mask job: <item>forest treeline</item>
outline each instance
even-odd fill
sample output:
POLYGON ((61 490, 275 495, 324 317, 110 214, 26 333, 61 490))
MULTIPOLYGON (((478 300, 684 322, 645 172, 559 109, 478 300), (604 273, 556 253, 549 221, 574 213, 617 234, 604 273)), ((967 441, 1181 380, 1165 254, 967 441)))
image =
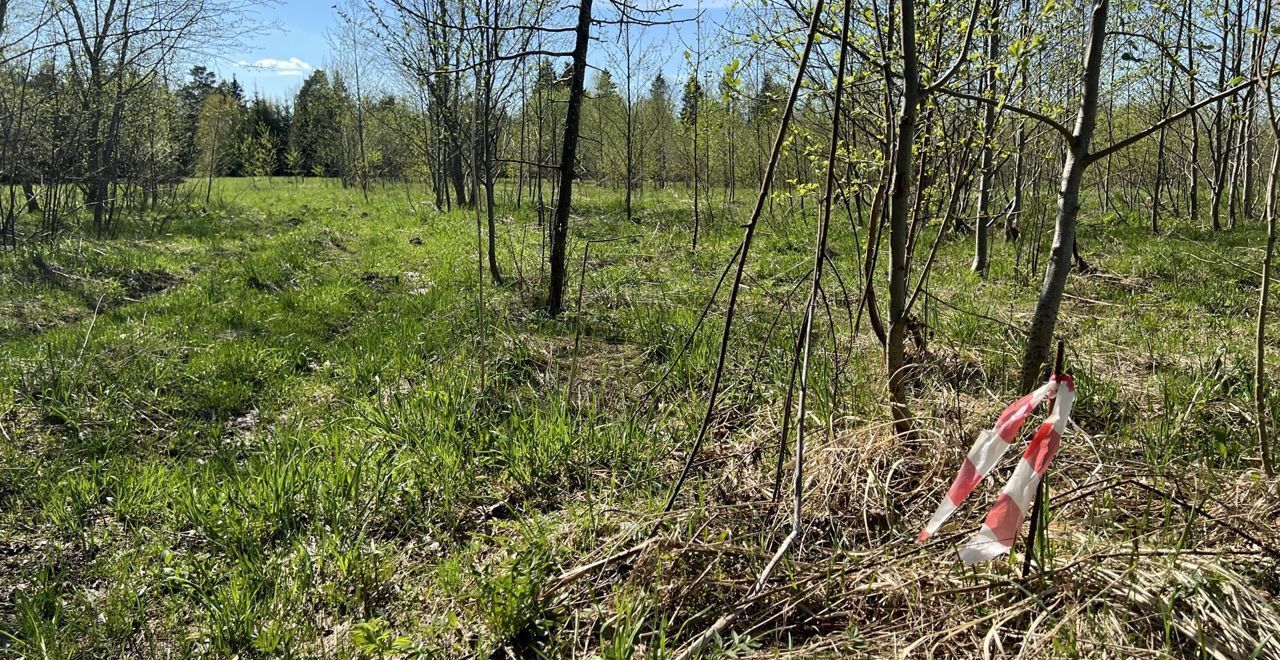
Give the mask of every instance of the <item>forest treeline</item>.
POLYGON ((499 206, 534 207, 546 239, 546 312, 562 312, 574 181, 590 180, 625 191, 623 211, 629 221, 646 186, 682 185, 691 197, 692 250, 702 226, 736 201, 754 202, 739 252, 731 311, 766 202, 831 228, 832 215, 856 237, 861 252, 842 265, 861 290, 857 309, 885 349, 889 393, 899 432, 909 432, 905 350, 937 247, 943 240, 972 240, 974 272, 987 274, 993 237, 1017 243, 1015 270, 1044 281, 1026 333, 1021 387, 1031 388, 1047 362, 1068 272, 1088 268, 1089 237, 1079 229, 1080 208, 1147 224, 1157 233, 1172 221, 1223 229, 1272 216, 1277 127, 1270 84, 1276 61, 1272 4, 1264 0, 1174 0, 1140 3, 1003 0, 867 3, 847 7, 776 0, 734 8, 722 23, 710 24, 697 4, 678 17, 670 7, 583 0, 572 6, 488 0, 349 0, 338 7, 342 25, 331 34, 333 65, 311 73, 292 100, 248 98, 236 80, 219 80, 193 61, 230 49, 258 32, 251 0, 72 0, 58 3, 4 2, 0 97, 1 234, 6 245, 51 240, 72 229, 109 237, 125 222, 199 192, 182 181, 203 179, 206 202, 215 176, 328 176, 364 190, 377 181, 425 183, 439 208, 474 207, 487 237, 487 272, 495 283, 505 280, 497 245, 499 206), (682 75, 670 81, 663 69, 683 55, 682 75), (1042 259, 1038 238, 1051 231, 1053 248, 1042 259), (501 200, 494 191, 499 181, 515 182, 501 200))
MULTIPOLYGON (((157 84, 136 94, 137 112, 127 105, 121 121, 119 143, 114 152, 114 182, 124 203, 142 209, 160 202, 156 195, 185 180, 213 177, 336 177, 346 186, 362 186, 374 182, 428 182, 436 193, 439 209, 473 202, 467 182, 472 175, 474 151, 459 143, 456 159, 435 144, 440 137, 422 104, 391 94, 356 99, 341 74, 318 69, 309 74, 294 97, 287 102, 248 94, 235 78, 220 81, 207 67, 196 65, 179 87, 157 84)), ((781 94, 771 77, 744 113, 720 98, 711 97, 693 79, 684 87, 677 106, 670 82, 660 73, 649 83, 649 93, 629 111, 607 71, 597 76, 584 114, 602 138, 579 157, 580 176, 607 185, 619 185, 628 178, 622 127, 630 111, 635 122, 633 188, 691 182, 694 166, 689 149, 683 148, 693 113, 700 111, 709 126, 713 116, 721 130, 737 130, 763 140, 781 94)), ((15 137, 23 146, 7 164, 6 181, 18 184, 34 201, 33 211, 45 206, 40 195, 57 195, 51 184, 71 185, 87 178, 84 162, 48 156, 59 153, 86 153, 86 143, 73 152, 68 144, 53 145, 53 133, 36 133, 35 126, 50 126, 79 138, 76 108, 58 102, 75 98, 75 92, 49 68, 32 77, 23 91, 32 94, 25 133, 15 137)), ((533 107, 500 118, 499 153, 550 152, 558 139, 547 111, 539 113, 537 104, 564 103, 563 75, 542 59, 530 95, 538 99, 533 107)), ((703 153, 700 168, 728 186, 752 175, 750 167, 741 172, 723 170, 725 162, 708 163, 703 153)), ((530 168, 515 161, 495 163, 495 176, 502 179, 525 178, 530 168)), ((467 116, 460 125, 468 131, 467 116)))
MULTIPOLYGON (((105 64, 83 76, 78 64, 99 38, 111 38, 109 22, 98 36, 66 35, 65 44, 33 44, 24 56, 11 56, 4 67, 2 180, 10 186, 0 203, 4 243, 56 239, 87 210, 94 214, 90 229, 100 236, 112 236, 122 220, 160 206, 182 202, 180 183, 219 177, 336 177, 345 186, 364 188, 375 182, 420 182, 429 185, 439 210, 474 204, 473 177, 487 169, 495 179, 517 181, 520 196, 536 197, 551 155, 559 150, 570 69, 541 56, 516 70, 520 98, 493 108, 491 117, 478 117, 472 105, 474 89, 459 83, 460 74, 429 76, 421 86, 398 84, 361 89, 357 82, 367 64, 312 70, 291 99, 250 95, 235 77, 221 81, 209 67, 197 64, 178 77, 169 70, 183 60, 159 60, 116 68, 105 64), (492 144, 492 163, 484 163, 483 141, 492 144)), ((784 90, 769 71, 749 90, 728 69, 719 80, 692 76, 676 86, 657 68, 642 81, 629 77, 624 91, 607 68, 595 73, 583 109, 583 127, 593 138, 577 157, 578 177, 641 192, 646 185, 692 184, 697 170, 707 191, 714 185, 732 199, 739 181, 756 181, 784 90), (696 130, 705 147, 692 150, 696 130)), ((120 57, 127 57, 130 45, 120 43, 120 57)))

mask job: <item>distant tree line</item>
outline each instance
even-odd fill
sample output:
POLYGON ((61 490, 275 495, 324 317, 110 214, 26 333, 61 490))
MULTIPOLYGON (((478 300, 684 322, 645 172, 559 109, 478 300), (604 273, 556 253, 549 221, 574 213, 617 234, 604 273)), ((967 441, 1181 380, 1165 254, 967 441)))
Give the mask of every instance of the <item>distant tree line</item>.
MULTIPOLYGON (((115 234, 123 220, 168 201, 175 194, 177 181, 190 173, 197 160, 198 125, 207 100, 198 85, 218 87, 206 74, 186 91, 172 88, 170 74, 177 62, 238 44, 261 28, 248 19, 253 0, 66 0, 46 2, 4 0, 0 5, 0 183, 0 245, 16 245, 20 236, 45 240, 63 234, 66 222, 84 219, 96 235, 115 234)), ((238 93, 232 83, 217 89, 219 95, 230 97, 238 93)))
POLYGON ((317 68, 305 80, 294 98, 284 102, 256 96, 248 100, 237 80, 220 81, 202 65, 190 70, 189 80, 174 92, 182 115, 182 147, 178 152, 177 171, 184 177, 248 176, 337 177, 347 186, 356 186, 371 178, 392 181, 414 178, 417 166, 413 142, 403 136, 420 117, 394 95, 385 94, 376 99, 357 101, 342 75, 317 68), (367 126, 357 135, 357 106, 367 126))
MULTIPOLYGON (((100 235, 112 235, 123 218, 187 199, 193 191, 178 184, 197 179, 195 191, 207 204, 215 177, 334 177, 347 187, 366 187, 372 182, 423 182, 432 189, 438 209, 472 205, 480 138, 471 135, 478 118, 447 95, 471 93, 467 87, 434 83, 418 98, 379 90, 374 98, 358 98, 343 72, 314 69, 288 101, 248 95, 236 77, 221 80, 206 66, 196 65, 175 85, 162 75, 125 74, 126 84, 133 86, 112 113, 111 151, 101 154, 99 118, 84 100, 79 73, 52 54, 26 69, 5 65, 0 102, 16 109, 0 127, 5 157, 0 174, 7 187, 0 205, 5 244, 17 244, 19 218, 33 222, 24 233, 45 239, 58 236, 79 211, 103 210, 91 228, 100 235), (431 99, 461 108, 456 113, 439 111, 431 99), (94 189, 105 178, 106 193, 94 189)), ((757 178, 783 90, 767 72, 758 87, 743 91, 723 80, 713 84, 691 76, 677 89, 659 70, 628 98, 607 69, 596 74, 583 108, 583 125, 593 138, 578 155, 578 177, 639 193, 647 186, 698 185, 709 199, 713 185, 727 204, 740 181, 757 178), (715 157, 733 145, 734 135, 755 137, 731 159, 715 157), (697 135, 702 151, 689 149, 697 135)), ((549 156, 558 152, 568 72, 544 58, 532 63, 521 96, 494 110, 489 119, 493 179, 515 182, 518 202, 535 199, 549 156)))

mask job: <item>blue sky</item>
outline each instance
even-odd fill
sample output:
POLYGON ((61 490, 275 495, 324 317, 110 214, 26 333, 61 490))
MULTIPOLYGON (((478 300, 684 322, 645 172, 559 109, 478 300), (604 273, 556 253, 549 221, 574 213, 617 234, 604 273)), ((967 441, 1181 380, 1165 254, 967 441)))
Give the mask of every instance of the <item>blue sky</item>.
POLYGON ((337 15, 327 0, 281 0, 276 4, 258 9, 258 20, 277 23, 279 29, 269 34, 251 40, 241 52, 228 53, 225 59, 210 66, 223 78, 235 77, 242 83, 250 97, 256 91, 264 97, 282 99, 291 98, 307 75, 315 68, 323 68, 329 52, 325 31, 336 25, 337 15))
MULTIPOLYGON (((324 68, 329 58, 330 48, 325 36, 340 20, 331 0, 279 0, 274 4, 257 9, 258 19, 276 24, 278 29, 266 35, 253 39, 237 52, 228 53, 219 61, 208 65, 226 80, 233 76, 241 82, 250 97, 256 92, 265 97, 283 100, 291 99, 307 75, 317 68, 324 68)), ((683 29, 692 34, 692 25, 680 28, 666 27, 647 28, 647 38, 662 41, 664 53, 670 57, 660 65, 668 77, 675 78, 685 66, 677 31, 683 29)), ((703 0, 705 11, 704 37, 709 37, 715 29, 711 23, 724 20, 728 13, 726 8, 732 0, 703 0)), ((600 42, 592 42, 593 62, 598 66, 607 66, 608 61, 601 51, 600 42)), ((693 15, 692 9, 681 9, 674 12, 677 18, 687 19, 693 15)), ((685 0, 681 3, 688 7, 694 6, 693 0, 685 0)))

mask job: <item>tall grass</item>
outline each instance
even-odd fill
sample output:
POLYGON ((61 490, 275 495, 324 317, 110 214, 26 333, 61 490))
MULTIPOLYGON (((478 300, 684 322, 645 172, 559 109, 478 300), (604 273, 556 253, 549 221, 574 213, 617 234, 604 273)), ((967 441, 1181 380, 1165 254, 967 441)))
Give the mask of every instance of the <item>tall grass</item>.
MULTIPOLYGON (((734 603, 784 528, 767 502, 800 299, 790 293, 804 277, 813 221, 779 201, 761 231, 709 450, 660 543, 561 587, 560 575, 647 539, 695 425, 717 339, 704 330, 675 361, 736 241, 738 218, 721 213, 691 253, 687 196, 679 189, 645 191, 635 225, 623 223, 618 191, 585 187, 574 213, 571 292, 583 276, 581 316, 545 318, 536 213, 522 208, 499 218, 499 255, 512 284, 486 290, 487 345, 481 345, 475 308, 474 218, 465 211, 435 212, 421 189, 381 188, 370 201, 330 183, 218 183, 224 205, 172 219, 162 234, 73 241, 0 255, 0 476, 1 600, 0 652, 23 656, 545 656, 667 657, 734 603), (577 268, 587 238, 627 238, 593 245, 584 273, 577 268)), ((1092 220, 1084 243, 1099 273, 1071 279, 1062 326, 1081 395, 1076 422, 1052 479, 1050 584, 1019 582, 1006 567, 964 574, 941 549, 916 550, 909 541, 971 438, 1015 387, 1016 358, 1038 278, 1014 267, 1015 245, 996 244, 987 281, 968 273, 966 241, 946 241, 921 308, 924 343, 913 352, 913 406, 931 446, 909 455, 887 434, 881 352, 864 322, 852 333, 850 299, 828 281, 832 317, 818 322, 810 425, 815 433, 805 537, 774 591, 714 653, 731 656, 764 647, 881 655, 924 650, 957 656, 1020 640, 1052 656, 1094 655, 1110 644, 1181 656, 1258 642, 1258 658, 1279 653, 1213 604, 1227 598, 1260 622, 1274 620, 1274 558, 1231 529, 1274 543, 1274 529, 1256 515, 1277 502, 1274 488, 1255 479, 1257 455, 1249 434, 1250 332, 1260 228, 1213 235, 1185 226, 1157 239, 1117 218, 1092 220), (1123 486, 1125 479, 1155 486, 1164 496, 1123 486)), ((847 231, 833 236, 832 257, 850 291, 858 290, 858 251, 847 231)))

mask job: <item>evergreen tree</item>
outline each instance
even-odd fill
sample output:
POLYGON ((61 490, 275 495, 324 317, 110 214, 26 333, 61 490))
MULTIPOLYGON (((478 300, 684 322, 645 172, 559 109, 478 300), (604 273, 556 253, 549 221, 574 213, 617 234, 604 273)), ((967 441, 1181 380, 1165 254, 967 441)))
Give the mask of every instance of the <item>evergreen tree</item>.
POLYGON ((301 165, 305 173, 327 176, 336 173, 338 130, 338 107, 327 73, 321 69, 317 69, 305 80, 296 97, 289 144, 301 154, 301 165))
POLYGON ((681 122, 688 126, 692 126, 705 98, 705 93, 701 82, 691 74, 684 87, 681 102, 681 106, 679 115, 681 122))
POLYGON ((255 95, 246 112, 244 125, 251 133, 245 136, 246 140, 260 140, 264 130, 274 148, 266 162, 259 160, 267 154, 254 154, 253 165, 261 170, 263 166, 269 165, 269 171, 262 173, 254 171, 252 167, 247 167, 254 176, 269 176, 286 170, 285 156, 292 118, 290 109, 286 106, 255 95))
POLYGON ((195 174, 195 166, 198 160, 196 145, 196 134, 199 117, 209 94, 213 92, 217 84, 215 73, 203 66, 196 65, 190 69, 188 81, 177 90, 177 102, 181 118, 180 130, 182 131, 180 139, 181 150, 179 161, 183 172, 187 174, 195 174))
POLYGON ((229 174, 238 166, 238 160, 234 157, 238 147, 241 110, 239 103, 231 96, 219 89, 207 96, 198 121, 196 140, 199 174, 207 180, 205 198, 207 204, 211 195, 213 178, 229 174))
POLYGON ((651 84, 646 105, 650 117, 649 124, 653 129, 654 148, 652 150, 653 166, 652 171, 659 187, 665 187, 671 164, 670 160, 671 132, 674 122, 670 84, 660 70, 651 84))

